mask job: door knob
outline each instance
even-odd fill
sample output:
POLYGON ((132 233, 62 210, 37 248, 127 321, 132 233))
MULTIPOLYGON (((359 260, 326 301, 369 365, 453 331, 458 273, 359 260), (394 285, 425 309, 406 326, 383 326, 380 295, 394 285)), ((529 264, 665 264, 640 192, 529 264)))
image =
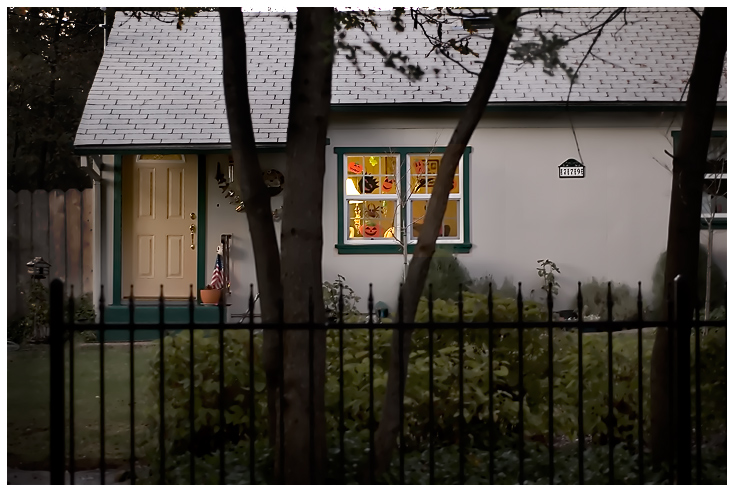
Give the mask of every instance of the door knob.
POLYGON ((189 228, 191 236, 191 243, 190 247, 192 250, 195 249, 194 240, 194 236, 196 229, 196 228, 192 223, 189 228))

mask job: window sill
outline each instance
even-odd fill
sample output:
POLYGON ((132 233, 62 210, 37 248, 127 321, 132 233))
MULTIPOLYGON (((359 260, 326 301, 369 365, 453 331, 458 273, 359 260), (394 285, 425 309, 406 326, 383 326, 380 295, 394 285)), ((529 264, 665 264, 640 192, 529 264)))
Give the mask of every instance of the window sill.
MULTIPOLYGON (((712 230, 727 230, 727 218, 720 217, 712 218, 712 230)), ((701 230, 708 230, 708 224, 707 219, 701 217, 700 224, 701 230)))
MULTIPOLYGON (((335 244, 338 254, 402 254, 402 246, 395 244, 378 244, 374 245, 368 244, 357 244, 353 245, 341 243, 343 244, 335 244)), ((439 243, 436 245, 453 253, 469 253, 472 247, 472 243, 439 243)), ((411 243, 408 247, 408 253, 413 254, 416 245, 411 243)))

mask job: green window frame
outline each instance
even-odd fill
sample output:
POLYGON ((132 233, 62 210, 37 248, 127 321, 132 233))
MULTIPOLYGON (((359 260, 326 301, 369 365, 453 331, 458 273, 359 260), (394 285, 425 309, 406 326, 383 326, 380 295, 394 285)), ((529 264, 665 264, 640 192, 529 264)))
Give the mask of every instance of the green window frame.
MULTIPOLYGON (((446 151, 446 147, 335 147, 334 152, 337 156, 338 237, 335 246, 339 254, 402 254, 402 248, 399 242, 388 239, 378 238, 374 240, 348 241, 349 231, 347 224, 349 218, 348 207, 348 199, 345 192, 345 183, 347 175, 347 156, 356 154, 378 156, 395 156, 399 167, 397 173, 400 184, 397 188, 400 195, 396 196, 396 204, 407 203, 407 207, 400 207, 400 220, 405 222, 413 200, 426 200, 425 196, 410 197, 406 202, 405 192, 408 175, 406 167, 411 155, 442 155, 446 151)), ((470 173, 470 155, 472 148, 467 146, 458 165, 459 183, 459 192, 449 196, 459 201, 458 212, 458 223, 460 230, 457 238, 449 239, 438 238, 437 243, 456 253, 467 253, 471 250, 470 233, 469 193, 470 173)), ((415 247, 416 240, 409 240, 408 253, 412 254, 415 247)))
MULTIPOLYGON (((715 213, 715 215, 712 219, 712 230, 727 230, 727 212, 722 213, 715 213)), ((674 151, 677 149, 680 139, 681 130, 671 131, 673 141, 674 151)), ((711 138, 726 138, 727 131, 721 130, 713 130, 711 133, 711 138)), ((727 180, 727 174, 726 173, 719 175, 709 174, 705 174, 705 179, 716 179, 727 180)), ((708 230, 708 220, 703 212, 700 222, 700 226, 702 230, 708 230)))

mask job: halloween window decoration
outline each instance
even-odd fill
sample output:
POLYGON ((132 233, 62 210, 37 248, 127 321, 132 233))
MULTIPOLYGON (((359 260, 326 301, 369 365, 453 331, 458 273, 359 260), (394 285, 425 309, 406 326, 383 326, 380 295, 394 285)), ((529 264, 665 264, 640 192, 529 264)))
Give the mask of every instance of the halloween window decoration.
MULTIPOLYGON (((450 199, 447 204, 439 234, 439 238, 454 239, 459 239, 459 200, 454 200, 450 199)), ((411 219, 410 237, 413 241, 419 237, 422 229, 428 203, 428 199, 411 200, 411 219)))
POLYGON ((347 203, 349 220, 348 238, 354 240, 384 240, 383 233, 392 227, 398 219, 395 213, 397 205, 396 169, 397 157, 393 155, 348 155, 345 160, 346 171, 345 192, 347 203))
MULTIPOLYGON (((410 157, 411 187, 412 193, 416 194, 431 194, 433 189, 442 157, 433 155, 425 156, 414 155, 410 157)), ((459 193, 459 167, 455 173, 455 178, 453 182, 453 186, 450 193, 459 193)))
POLYGON ((367 200, 352 204, 348 204, 349 212, 349 222, 350 234, 349 238, 356 239, 383 239, 383 233, 393 227, 396 220, 396 205, 395 201, 383 200, 367 200))
MULTIPOLYGON (((442 156, 438 154, 411 154, 399 150, 394 154, 345 154, 343 163, 345 214, 344 241, 357 243, 378 242, 391 244, 401 237, 401 216, 406 218, 406 232, 409 241, 415 241, 419 236, 429 199, 434 187, 442 156), (407 188, 404 194, 401 189, 402 185, 407 188)), ((454 178, 439 237, 443 240, 457 241, 462 239, 462 204, 460 171, 463 167, 459 166, 454 178)))
POLYGON ((359 181, 360 185, 359 189, 361 189, 363 193, 368 194, 372 193, 374 191, 378 188, 378 183, 375 177, 370 175, 367 175, 359 181))

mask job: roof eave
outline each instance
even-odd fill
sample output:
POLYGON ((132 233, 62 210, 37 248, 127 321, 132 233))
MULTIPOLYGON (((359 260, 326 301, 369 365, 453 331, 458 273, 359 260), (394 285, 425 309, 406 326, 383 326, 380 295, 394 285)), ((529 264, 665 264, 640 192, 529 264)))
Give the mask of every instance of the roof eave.
MULTIPOLYGON (((102 145, 98 144, 86 145, 75 145, 74 150, 76 155, 92 155, 96 154, 109 155, 113 154, 120 155, 153 154, 175 153, 184 154, 190 153, 205 154, 219 154, 231 152, 232 146, 228 143, 224 144, 136 144, 114 145, 102 145)), ((256 148, 262 152, 284 152, 286 147, 286 143, 257 143, 256 148)))
MULTIPOLYGON (((610 112, 642 112, 683 111, 685 107, 685 102, 620 102, 557 102, 516 102, 490 103, 485 107, 485 112, 508 112, 561 111, 559 110, 610 112)), ((445 112, 457 112, 465 109, 466 103, 386 103, 376 104, 354 103, 346 103, 344 104, 331 104, 331 110, 335 112, 366 112, 411 111, 424 112, 428 111, 445 112)), ((727 101, 719 101, 716 108, 721 111, 726 111, 727 101)))

